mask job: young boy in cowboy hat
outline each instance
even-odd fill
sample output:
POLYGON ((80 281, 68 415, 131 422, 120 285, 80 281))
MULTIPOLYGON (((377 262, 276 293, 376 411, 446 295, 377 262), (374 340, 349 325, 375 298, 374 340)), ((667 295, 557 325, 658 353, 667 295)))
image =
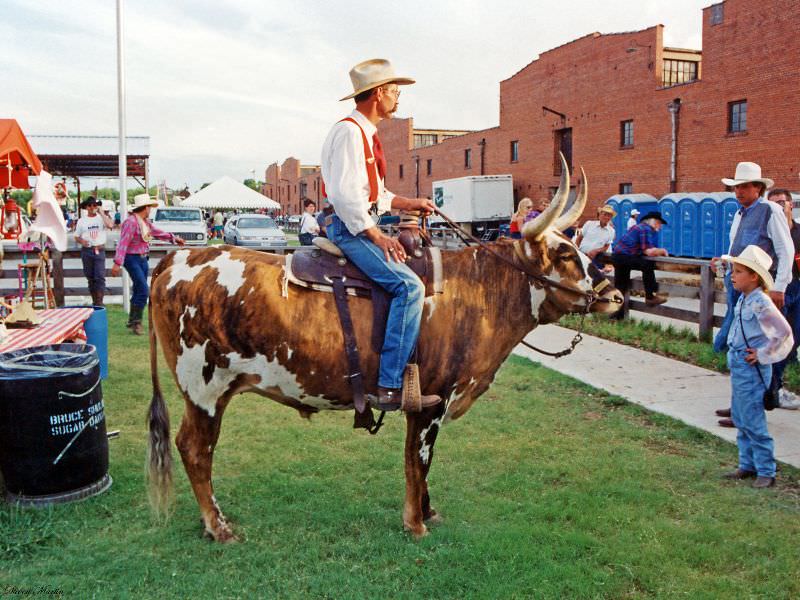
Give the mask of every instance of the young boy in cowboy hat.
POLYGON ((766 488, 774 485, 776 470, 773 441, 768 432, 763 397, 770 384, 773 364, 785 358, 791 349, 793 341, 791 327, 767 294, 775 284, 769 272, 773 261, 766 252, 757 246, 749 245, 737 256, 723 255, 722 259, 732 265, 731 280, 734 287, 741 295, 734 309, 734 316, 727 338, 728 349, 727 360, 731 376, 732 398, 732 418, 738 430, 737 443, 739 454, 738 469, 724 475, 725 478, 737 480, 755 478, 753 488, 766 488))

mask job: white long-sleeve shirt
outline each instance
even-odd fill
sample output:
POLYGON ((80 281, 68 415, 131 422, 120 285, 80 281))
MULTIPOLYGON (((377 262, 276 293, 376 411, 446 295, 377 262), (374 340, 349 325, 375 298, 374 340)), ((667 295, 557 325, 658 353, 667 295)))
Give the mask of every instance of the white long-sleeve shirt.
MULTIPOLYGON (((350 233, 354 236, 376 224, 370 213, 370 188, 365 159, 363 138, 358 127, 350 122, 345 121, 334 124, 322 148, 321 171, 328 198, 334 208, 336 214, 344 223, 350 233)), ((378 182, 377 209, 379 214, 389 211, 395 194, 385 189, 383 180, 377 176, 378 182)), ((361 126, 372 151, 372 138, 378 129, 361 113, 355 109, 349 116, 361 126)), ((368 168, 376 168, 374 163, 368 168)))
MULTIPOLYGON (((777 261, 777 271, 773 290, 784 293, 792 278, 792 268, 794 257, 794 247, 787 221, 782 209, 778 204, 760 198, 755 202, 766 202, 772 212, 767 224, 767 233, 772 241, 777 261)), ((737 211, 732 222, 729 241, 729 253, 735 239, 741 219, 741 214, 737 211)))

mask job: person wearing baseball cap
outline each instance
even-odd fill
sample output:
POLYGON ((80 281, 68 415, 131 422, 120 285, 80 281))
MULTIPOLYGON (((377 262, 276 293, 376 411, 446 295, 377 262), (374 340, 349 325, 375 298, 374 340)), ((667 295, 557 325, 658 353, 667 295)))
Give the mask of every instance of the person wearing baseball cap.
POLYGON ((639 209, 634 208, 630 213, 630 217, 627 221, 626 230, 629 230, 637 224, 637 220, 636 218, 640 213, 639 209))
MULTIPOLYGON (((407 385, 406 366, 417 343, 424 300, 424 284, 405 263, 406 253, 400 241, 382 233, 373 217, 393 209, 431 213, 436 208, 430 199, 401 197, 385 189, 386 160, 377 133, 379 121, 393 117, 399 105, 400 87, 415 83, 414 79, 397 75, 391 63, 384 59, 371 59, 355 65, 349 72, 353 90, 341 100, 355 100, 355 110, 333 126, 323 146, 321 164, 324 192, 334 209, 330 223, 326 228, 328 238, 340 248, 347 258, 392 296, 381 354, 378 381, 378 395, 372 406, 384 411, 401 409, 404 385, 407 392, 416 386, 407 385)), ((439 396, 422 396, 415 393, 408 409, 416 410, 442 402, 439 396)))

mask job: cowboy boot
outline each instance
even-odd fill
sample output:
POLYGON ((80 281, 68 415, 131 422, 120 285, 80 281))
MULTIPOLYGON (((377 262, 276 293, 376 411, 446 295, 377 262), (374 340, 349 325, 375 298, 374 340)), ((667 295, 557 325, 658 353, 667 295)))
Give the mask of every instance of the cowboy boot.
POLYGON ((93 297, 94 302, 94 306, 103 307, 104 305, 104 291, 102 290, 98 290, 93 297))
POLYGON ((143 335, 143 330, 141 321, 143 312, 143 307, 133 306, 131 308, 130 315, 129 326, 133 334, 138 335, 143 335))
POLYGON ((408 364, 404 373, 403 387, 398 389, 378 387, 378 397, 371 403, 374 408, 387 412, 401 409, 405 412, 420 412, 425 408, 439 404, 443 399, 437 395, 422 395, 420 389, 418 365, 414 364, 408 364))

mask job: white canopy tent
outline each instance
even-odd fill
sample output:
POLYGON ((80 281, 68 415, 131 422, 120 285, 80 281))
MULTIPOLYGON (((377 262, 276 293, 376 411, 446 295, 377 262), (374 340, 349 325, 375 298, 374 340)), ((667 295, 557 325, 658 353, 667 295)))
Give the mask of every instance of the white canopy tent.
POLYGON ((233 209, 256 209, 279 210, 281 204, 257 192, 228 176, 224 176, 196 193, 191 195, 179 205, 183 207, 233 209))

